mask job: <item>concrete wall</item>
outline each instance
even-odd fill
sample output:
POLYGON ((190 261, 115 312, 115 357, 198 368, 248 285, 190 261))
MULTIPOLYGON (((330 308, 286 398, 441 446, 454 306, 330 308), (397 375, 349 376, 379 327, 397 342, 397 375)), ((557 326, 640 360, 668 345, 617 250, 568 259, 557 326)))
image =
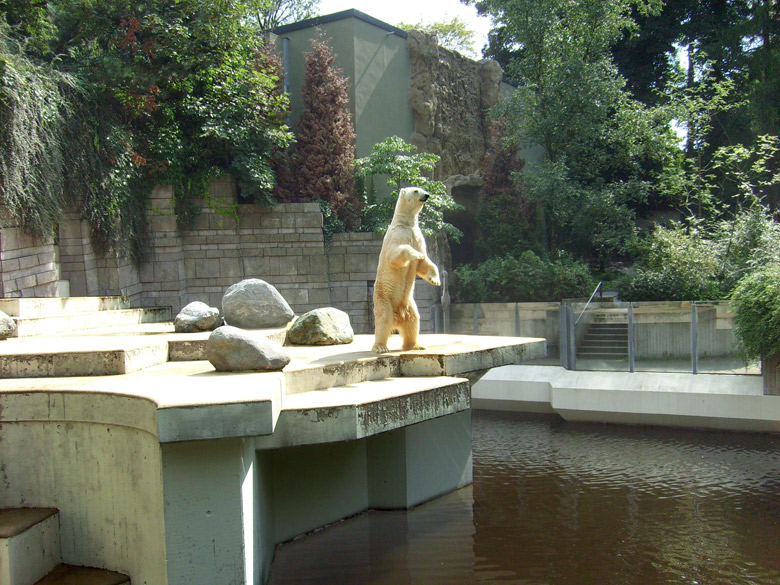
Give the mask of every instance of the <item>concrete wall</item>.
POLYGON ((2 429, 0 456, 2 463, 3 487, 0 491, 0 507, 55 507, 59 509, 61 547, 64 562, 109 568, 132 576, 133 585, 155 585, 167 582, 165 566, 166 552, 163 520, 161 458, 157 436, 156 407, 149 401, 114 395, 72 392, 4 393, 0 398, 2 429))
POLYGON ((320 31, 335 54, 334 66, 351 80, 349 91, 349 108, 357 136, 356 157, 367 156, 375 143, 389 136, 396 135, 409 141, 414 130, 413 116, 407 95, 410 76, 410 65, 406 42, 406 33, 363 15, 364 18, 349 17, 332 19, 327 17, 312 19, 307 26, 295 24, 277 29, 277 50, 281 53, 287 41, 289 70, 288 76, 291 111, 290 121, 294 130, 300 118, 303 106, 302 92, 305 76, 305 54, 311 51, 311 41, 320 31))
MULTIPOLYGON (((559 315, 560 303, 478 303, 458 303, 451 305, 450 332, 462 334, 537 337, 546 338, 553 355, 559 343, 560 334, 559 315)), ((659 359, 676 358, 689 359, 691 355, 691 302, 686 302, 634 303, 634 318, 637 359, 659 359)), ((698 353, 700 358, 734 356, 737 343, 733 315, 727 301, 697 305, 698 353)), ((595 321, 627 323, 627 307, 614 308, 615 303, 592 303, 582 316, 576 328, 577 341, 581 341, 587 330, 588 324, 595 321)), ((574 307, 575 318, 579 315, 584 305, 579 304, 574 307)))

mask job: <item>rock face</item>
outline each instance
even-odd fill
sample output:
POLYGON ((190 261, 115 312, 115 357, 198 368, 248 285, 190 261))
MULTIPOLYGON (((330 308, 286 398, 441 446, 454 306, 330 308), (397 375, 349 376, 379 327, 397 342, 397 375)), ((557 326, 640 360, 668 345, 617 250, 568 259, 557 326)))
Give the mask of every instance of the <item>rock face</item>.
POLYGON ((278 327, 284 326, 292 320, 294 313, 286 301, 275 287, 260 279, 246 279, 228 288, 222 300, 222 312, 225 320, 229 325, 245 329, 254 329, 278 327))
POLYGON ((217 371, 275 371, 283 369, 290 361, 290 357, 282 346, 254 332, 244 330, 230 326, 221 326, 212 333, 207 341, 205 351, 206 357, 217 371))
POLYGON ((353 341, 354 335, 348 315, 344 312, 332 307, 311 310, 298 318, 291 327, 287 336, 289 343, 300 345, 328 345, 347 344, 353 341))
POLYGON ((16 324, 14 320, 4 312, 0 311, 0 339, 5 339, 13 335, 16 329, 16 324))
POLYGON ((421 150, 439 155, 441 159, 434 172, 434 178, 442 180, 454 174, 469 174, 480 168, 488 143, 487 129, 491 126, 486 112, 498 102, 503 74, 500 66, 496 61, 486 60, 476 62, 458 53, 439 46, 435 36, 418 31, 409 31, 407 42, 411 67, 409 98, 414 118, 415 130, 410 142, 421 150))
POLYGON ((204 303, 199 301, 195 301, 185 306, 174 319, 174 323, 175 331, 179 333, 188 333, 213 330, 221 324, 219 308, 211 307, 204 303))

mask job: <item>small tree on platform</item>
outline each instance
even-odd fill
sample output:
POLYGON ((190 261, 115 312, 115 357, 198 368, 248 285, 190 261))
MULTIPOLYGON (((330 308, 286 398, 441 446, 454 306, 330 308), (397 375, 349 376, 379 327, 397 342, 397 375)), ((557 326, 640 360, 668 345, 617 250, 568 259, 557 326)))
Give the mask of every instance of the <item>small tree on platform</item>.
POLYGON ((364 203, 355 188, 354 164, 355 150, 355 134, 348 108, 349 99, 348 94, 349 82, 333 64, 335 56, 327 41, 319 37, 312 40, 312 50, 306 54, 305 77, 303 92, 303 111, 297 131, 297 146, 291 157, 285 187, 280 195, 286 201, 323 201, 337 218, 352 228, 358 221, 364 203))

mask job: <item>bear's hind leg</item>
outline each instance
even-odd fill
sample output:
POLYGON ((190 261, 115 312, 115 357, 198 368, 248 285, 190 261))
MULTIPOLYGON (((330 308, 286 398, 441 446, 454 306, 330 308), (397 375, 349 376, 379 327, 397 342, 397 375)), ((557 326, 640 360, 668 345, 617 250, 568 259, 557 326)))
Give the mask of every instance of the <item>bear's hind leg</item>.
POLYGON ((387 346, 393 327, 393 320, 394 316, 392 307, 389 301, 374 298, 375 339, 372 351, 376 353, 385 353, 389 351, 387 346))
POLYGON ((400 331, 403 341, 402 350, 420 349, 426 349, 418 343, 419 327, 419 314, 416 306, 413 301, 405 309, 402 313, 402 319, 399 325, 400 331))

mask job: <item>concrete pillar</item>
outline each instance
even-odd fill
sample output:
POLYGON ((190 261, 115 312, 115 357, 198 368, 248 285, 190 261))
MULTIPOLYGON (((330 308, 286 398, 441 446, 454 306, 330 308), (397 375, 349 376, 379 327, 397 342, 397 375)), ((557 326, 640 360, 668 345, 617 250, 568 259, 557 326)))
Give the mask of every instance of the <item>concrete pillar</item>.
POLYGON ((409 508, 472 483, 471 418, 471 409, 373 436, 368 439, 368 467, 369 507, 379 509, 402 509, 409 508))
POLYGON ((168 580, 169 585, 231 585, 235 583, 259 585, 265 582, 273 556, 275 542, 268 527, 273 525, 271 494, 268 483, 267 459, 257 457, 252 440, 226 439, 227 440, 172 443, 162 445, 163 461, 163 479, 168 580))

